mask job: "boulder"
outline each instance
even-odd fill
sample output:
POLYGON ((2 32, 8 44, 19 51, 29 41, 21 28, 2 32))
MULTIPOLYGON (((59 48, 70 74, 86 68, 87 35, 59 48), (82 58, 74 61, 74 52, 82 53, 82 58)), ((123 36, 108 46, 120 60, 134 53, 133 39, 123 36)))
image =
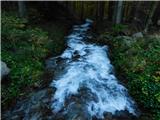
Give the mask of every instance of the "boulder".
POLYGON ((160 26, 160 18, 157 22, 157 25, 160 26))
POLYGON ((7 66, 5 62, 1 61, 1 78, 2 78, 7 75, 9 74, 10 70, 7 66))
POLYGON ((139 32, 135 33, 131 36, 137 38, 142 38, 143 36, 142 32, 139 32))
POLYGON ((2 119, 7 120, 39 120, 53 120, 54 118, 54 113, 53 115, 51 108, 50 110, 51 103, 50 96, 51 96, 50 92, 50 88, 45 88, 38 91, 35 91, 28 96, 28 97, 23 100, 19 101, 16 102, 15 106, 8 110, 2 112, 2 119))

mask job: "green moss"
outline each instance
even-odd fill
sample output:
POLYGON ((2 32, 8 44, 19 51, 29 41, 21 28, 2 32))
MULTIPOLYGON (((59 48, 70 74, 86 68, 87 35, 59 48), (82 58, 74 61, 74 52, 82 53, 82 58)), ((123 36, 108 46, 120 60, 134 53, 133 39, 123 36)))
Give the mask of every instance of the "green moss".
POLYGON ((113 36, 115 34, 117 34, 127 28, 129 27, 126 25, 120 24, 116 24, 112 26, 112 32, 113 36))
POLYGON ((11 71, 10 71, 8 83, 6 83, 2 84, 2 107, 4 108, 12 102, 18 98, 23 97, 29 94, 30 90, 31 92, 35 86, 36 85, 41 83, 42 79, 41 77, 43 73, 45 67, 44 62, 45 58, 51 54, 58 53, 62 50, 64 45, 60 48, 59 45, 64 44, 62 37, 64 36, 64 30, 62 27, 58 27, 63 29, 60 30, 52 29, 52 33, 49 34, 50 31, 42 30, 42 28, 35 26, 34 27, 29 25, 29 22, 25 19, 19 19, 15 13, 2 12, 2 32, 1 30, 2 40, 1 55, 2 61, 6 62, 9 68, 11 68, 11 71), (53 35, 55 39, 51 41, 51 37, 52 38, 50 34, 52 34, 53 35))
POLYGON ((128 88, 131 95, 136 101, 144 114, 140 119, 144 119, 144 120, 148 119, 159 120, 160 116, 159 110, 160 104, 160 52, 160 38, 156 37, 150 37, 135 39, 128 37, 107 37, 112 39, 105 39, 106 37, 103 37, 103 42, 105 41, 106 43, 110 45, 112 49, 111 52, 111 56, 113 63, 119 76, 125 76, 126 82, 128 88), (143 116, 150 116, 149 118, 145 117, 143 116), (148 111, 149 112, 144 112, 144 111, 148 111))
POLYGON ((65 44, 66 41, 64 40, 65 32, 64 30, 66 29, 66 26, 61 23, 57 22, 53 23, 55 24, 51 23, 48 23, 44 25, 40 25, 40 27, 44 29, 46 32, 47 30, 49 34, 48 35, 50 39, 49 40, 47 44, 46 42, 46 46, 50 49, 51 54, 55 55, 55 56, 61 53, 62 53, 62 52, 65 48, 66 47, 65 44))

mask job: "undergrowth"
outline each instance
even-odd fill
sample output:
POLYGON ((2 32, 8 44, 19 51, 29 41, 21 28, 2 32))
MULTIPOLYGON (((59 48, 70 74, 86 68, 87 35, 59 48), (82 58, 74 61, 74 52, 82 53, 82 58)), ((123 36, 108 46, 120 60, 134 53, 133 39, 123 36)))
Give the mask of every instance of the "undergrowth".
POLYGON ((136 101, 138 105, 142 112, 140 119, 141 120, 159 120, 160 118, 160 111, 159 113, 160 105, 160 37, 151 37, 137 38, 137 39, 130 37, 113 37, 106 35, 102 34, 104 35, 100 38, 102 39, 97 42, 102 42, 108 45, 110 45, 111 51, 112 64, 115 66, 116 71, 119 76, 119 78, 124 79, 124 81, 127 85, 130 94, 136 101))
POLYGON ((47 56, 57 54, 63 50, 64 45, 62 46, 63 43, 64 31, 62 27, 54 25, 52 25, 51 30, 52 28, 52 33, 48 33, 47 31, 42 29, 42 28, 30 25, 29 21, 26 19, 19 18, 14 12, 4 12, 3 10, 1 18, 2 25, 1 34, 1 57, 2 61, 4 61, 11 70, 9 76, 8 74, 8 79, 3 80, 2 85, 2 108, 6 108, 6 107, 10 106, 10 104, 15 102, 18 99, 27 95, 36 87, 40 85, 42 81, 41 77, 44 71, 45 66, 44 62, 47 56), (54 34, 53 38, 50 34, 54 34))

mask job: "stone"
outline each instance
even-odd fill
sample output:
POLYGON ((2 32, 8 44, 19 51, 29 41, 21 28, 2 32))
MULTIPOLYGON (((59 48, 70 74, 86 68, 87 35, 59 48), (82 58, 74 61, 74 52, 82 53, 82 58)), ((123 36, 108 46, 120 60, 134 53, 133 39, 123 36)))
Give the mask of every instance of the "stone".
POLYGON ((104 114, 104 115, 106 119, 107 120, 111 120, 112 118, 112 113, 108 113, 110 112, 104 114))
POLYGON ((160 19, 158 20, 157 21, 157 25, 160 26, 160 19))
POLYGON ((19 116, 17 115, 14 116, 10 119, 15 120, 20 120, 19 116))
POLYGON ((51 105, 50 104, 50 98, 48 93, 48 89, 47 88, 43 88, 45 89, 42 89, 38 91, 33 92, 29 97, 21 101, 17 101, 17 102, 14 107, 7 111, 3 111, 2 116, 5 120, 22 120, 20 119, 29 120, 43 120, 46 118, 44 117, 49 117, 53 118, 54 116, 54 114, 50 114, 53 112, 49 109, 51 105))
POLYGON ((142 38, 143 36, 142 32, 139 32, 135 33, 131 36, 137 38, 142 38))
POLYGON ((10 70, 7 66, 5 62, 1 61, 1 78, 2 78, 7 75, 9 74, 10 70))

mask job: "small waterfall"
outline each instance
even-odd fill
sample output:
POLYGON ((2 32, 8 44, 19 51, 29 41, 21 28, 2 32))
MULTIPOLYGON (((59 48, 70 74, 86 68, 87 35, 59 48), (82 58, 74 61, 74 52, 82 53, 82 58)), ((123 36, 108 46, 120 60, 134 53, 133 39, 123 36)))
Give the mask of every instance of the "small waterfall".
POLYGON ((92 23, 92 21, 87 19, 85 24, 79 25, 75 25, 71 34, 67 38, 67 49, 59 56, 52 58, 52 65, 54 62, 56 72, 56 76, 51 85, 55 90, 52 99, 52 107, 53 113, 64 115, 66 116, 66 119, 79 119, 83 120, 87 119, 91 119, 95 117, 99 119, 104 119, 105 113, 110 113, 114 115, 118 112, 122 111, 126 111, 134 116, 137 116, 137 112, 135 103, 128 94, 127 89, 117 81, 117 79, 113 73, 113 68, 110 62, 109 58, 107 54, 108 50, 107 51, 107 46, 99 46, 95 44, 90 44, 85 41, 88 37, 87 31, 89 30, 92 23))

